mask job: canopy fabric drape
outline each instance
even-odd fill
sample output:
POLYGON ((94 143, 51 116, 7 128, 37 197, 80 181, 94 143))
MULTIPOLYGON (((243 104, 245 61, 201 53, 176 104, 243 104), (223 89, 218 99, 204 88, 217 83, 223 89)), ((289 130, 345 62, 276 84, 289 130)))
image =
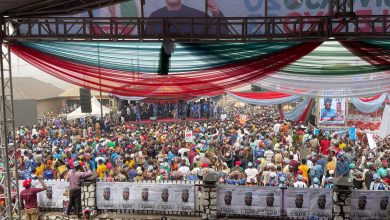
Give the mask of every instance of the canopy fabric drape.
POLYGON ((353 105, 360 111, 366 113, 371 113, 377 111, 383 104, 386 99, 388 94, 386 93, 384 93, 379 96, 377 96, 370 98, 360 98, 352 97, 350 100, 353 105))
POLYGON ((231 97, 239 101, 247 104, 260 105, 271 105, 284 104, 296 101, 297 101, 301 98, 299 96, 295 96, 282 93, 274 92, 228 92, 227 94, 231 97))
MULTIPOLYGON (((253 84, 274 91, 309 97, 358 97, 374 95, 381 93, 385 93, 390 91, 390 75, 388 66, 374 65, 367 59, 351 51, 344 47, 346 43, 341 44, 332 40, 331 42, 325 42, 306 56, 287 66, 276 73, 268 76, 253 84)), ((390 41, 383 45, 389 45, 390 41)))
MULTIPOLYGON (((108 65, 110 59, 115 64, 116 57, 112 57, 114 53, 108 56, 103 53, 98 52, 98 64, 92 64, 84 60, 79 61, 81 55, 73 58, 69 55, 65 58, 60 54, 53 55, 37 49, 32 46, 20 45, 21 44, 12 45, 11 50, 17 55, 36 67, 56 77, 76 85, 95 90, 99 90, 113 94, 123 96, 184 98, 202 96, 213 96, 221 94, 227 90, 246 85, 262 78, 294 62, 309 53, 321 44, 320 42, 309 42, 305 43, 288 43, 284 46, 280 45, 268 51, 264 48, 260 47, 249 53, 244 52, 247 46, 243 46, 244 49, 236 51, 238 59, 242 59, 241 53, 245 54, 246 59, 239 62, 225 63, 220 60, 227 59, 224 55, 217 63, 222 66, 203 67, 207 69, 201 69, 183 72, 176 72, 171 75, 164 76, 138 71, 128 71, 133 69, 125 70, 125 67, 115 68, 108 65)), ((73 50, 79 52, 81 48, 74 47, 73 50)), ((207 55, 216 59, 214 55, 207 55)), ((71 53, 71 49, 65 53, 71 53)), ((186 63, 181 62, 182 66, 186 63)), ((229 54, 226 50, 225 54, 229 54)))
POLYGON ((304 112, 307 107, 308 106, 311 99, 309 98, 304 98, 302 102, 298 104, 295 108, 289 111, 285 112, 283 112, 284 118, 288 120, 297 121, 301 116, 304 112))

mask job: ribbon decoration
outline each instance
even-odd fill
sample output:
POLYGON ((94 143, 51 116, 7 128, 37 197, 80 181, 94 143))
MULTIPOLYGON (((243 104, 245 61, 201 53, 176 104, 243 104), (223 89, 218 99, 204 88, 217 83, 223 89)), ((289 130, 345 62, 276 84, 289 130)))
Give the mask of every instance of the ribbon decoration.
POLYGON ((361 98, 351 97, 350 100, 353 105, 360 111, 366 113, 371 113, 377 111, 383 104, 386 99, 388 94, 386 93, 384 93, 379 96, 376 96, 371 98, 361 98))
POLYGON ((284 104, 297 101, 301 98, 300 97, 277 92, 261 92, 263 93, 255 92, 228 92, 227 94, 231 97, 241 102, 254 105, 273 105, 284 104))

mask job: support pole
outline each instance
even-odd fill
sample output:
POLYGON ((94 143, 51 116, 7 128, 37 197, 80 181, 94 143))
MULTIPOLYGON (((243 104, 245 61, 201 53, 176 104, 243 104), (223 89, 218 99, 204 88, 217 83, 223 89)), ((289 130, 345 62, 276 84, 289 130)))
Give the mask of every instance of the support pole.
POLYGON ((12 220, 21 219, 20 212, 19 194, 17 172, 16 145, 13 144, 15 132, 14 115, 13 101, 12 82, 11 62, 10 49, 9 45, 5 45, 2 37, 5 29, 4 20, 1 16, 0 45, 0 72, 1 76, 0 121, 0 130, 1 134, 0 147, 0 171, 0 199, 5 199, 5 207, 0 209, 0 220, 12 220))

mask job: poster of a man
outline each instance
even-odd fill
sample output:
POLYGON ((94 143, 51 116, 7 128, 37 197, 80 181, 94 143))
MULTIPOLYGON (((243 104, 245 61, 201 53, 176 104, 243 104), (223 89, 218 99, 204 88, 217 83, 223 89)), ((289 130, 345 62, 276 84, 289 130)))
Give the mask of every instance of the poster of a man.
POLYGON ((245 195, 244 199, 246 207, 247 206, 252 206, 253 197, 252 196, 252 192, 246 192, 245 195))
POLYGON ((226 205, 230 206, 232 201, 232 191, 225 191, 224 199, 225 205, 226 205))
POLYGON ((110 201, 110 196, 111 194, 110 189, 111 188, 107 187, 105 189, 104 187, 103 196, 104 200, 108 201, 109 199, 110 201))
POLYGON ((53 191, 52 186, 47 186, 46 195, 47 199, 52 200, 53 198, 53 191))
POLYGON ((128 201, 129 199, 130 192, 129 191, 129 187, 124 187, 123 190, 122 194, 123 200, 128 201))
POLYGON ((389 196, 382 196, 380 202, 380 209, 382 210, 386 210, 388 205, 389 200, 389 196))
POLYGON ((268 193, 266 199, 266 203, 267 207, 273 207, 274 203, 274 193, 268 193))
POLYGON ((149 193, 149 189, 147 188, 142 188, 141 195, 143 201, 148 201, 149 193))
MULTIPOLYGON (((204 6, 204 1, 196 1, 197 5, 201 7, 197 9, 190 7, 182 3, 182 0, 165 0, 165 6, 161 8, 157 9, 154 3, 148 3, 151 5, 145 5, 145 9, 149 7, 155 9, 149 16, 149 18, 157 18, 190 17, 198 17, 202 18, 208 16, 205 12, 201 10, 204 6)), ((217 28, 216 21, 211 22, 206 19, 199 21, 198 19, 195 25, 190 24, 191 19, 185 20, 186 19, 176 20, 172 19, 169 24, 169 34, 184 34, 188 35, 192 33, 196 35, 201 35, 207 33, 217 33, 217 28)), ((219 6, 215 0, 206 0, 207 4, 208 12, 210 12, 212 17, 224 17, 223 13, 220 10, 219 6)), ((163 25, 159 22, 150 22, 146 25, 145 32, 147 34, 163 34, 163 25)), ((226 34, 229 32, 227 26, 222 24, 227 22, 221 22, 220 29, 220 34, 226 34)))
POLYGON ((336 117, 336 110, 332 108, 332 99, 330 98, 325 98, 324 101, 324 106, 321 110, 321 121, 333 121, 336 117))
POLYGON ((346 106, 346 102, 345 98, 334 98, 326 97, 324 98, 320 98, 319 101, 320 114, 319 117, 319 124, 322 125, 345 125, 345 121, 346 117, 345 118, 346 106))
POLYGON ((326 203, 326 195, 319 195, 317 200, 317 204, 319 209, 325 209, 326 203))
POLYGON ((162 201, 164 202, 168 202, 169 198, 169 192, 167 188, 165 188, 162 190, 161 197, 162 201))
POLYGON ((358 206, 359 210, 364 210, 366 209, 367 197, 365 196, 360 196, 358 199, 358 206))
POLYGON ((189 199, 189 189, 183 189, 181 194, 182 202, 187 203, 189 199))
POLYGON ((302 208, 303 206, 304 201, 303 196, 303 194, 296 194, 295 200, 295 204, 296 208, 302 208))

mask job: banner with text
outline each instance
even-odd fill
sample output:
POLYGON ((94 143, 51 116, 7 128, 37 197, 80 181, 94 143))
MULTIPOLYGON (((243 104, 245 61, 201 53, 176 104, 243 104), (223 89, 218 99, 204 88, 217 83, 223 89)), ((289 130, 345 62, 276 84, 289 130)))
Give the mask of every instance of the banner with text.
MULTIPOLYGON (((38 194, 38 206, 41 208, 63 208, 64 206, 64 202, 66 198, 65 195, 66 190, 69 185, 69 183, 64 180, 54 180, 50 181, 44 181, 48 189, 39 193, 38 194)), ((42 186, 40 182, 36 180, 35 179, 32 183, 32 187, 37 188, 42 188, 42 186)), ((19 181, 19 188, 20 192, 25 188, 21 185, 23 181, 19 181)))
POLYGON ((227 216, 232 215, 261 216, 280 216, 281 204, 281 190, 277 188, 267 187, 246 187, 227 185, 219 185, 217 191, 218 195, 217 206, 218 212, 227 216))
POLYGON ((346 99, 344 98, 331 98, 328 97, 324 98, 319 98, 319 108, 320 110, 319 115, 319 125, 322 126, 344 126, 346 122, 346 99))
POLYGON ((351 219, 386 219, 386 211, 389 201, 390 191, 372 191, 360 190, 352 191, 351 200, 351 210, 354 210, 351 214, 351 219))
POLYGON ((195 208, 195 204, 194 185, 186 184, 158 183, 145 183, 123 182, 106 183, 102 182, 98 182, 96 191, 97 205, 99 209, 119 209, 142 210, 173 211, 179 211, 194 212, 195 208))

